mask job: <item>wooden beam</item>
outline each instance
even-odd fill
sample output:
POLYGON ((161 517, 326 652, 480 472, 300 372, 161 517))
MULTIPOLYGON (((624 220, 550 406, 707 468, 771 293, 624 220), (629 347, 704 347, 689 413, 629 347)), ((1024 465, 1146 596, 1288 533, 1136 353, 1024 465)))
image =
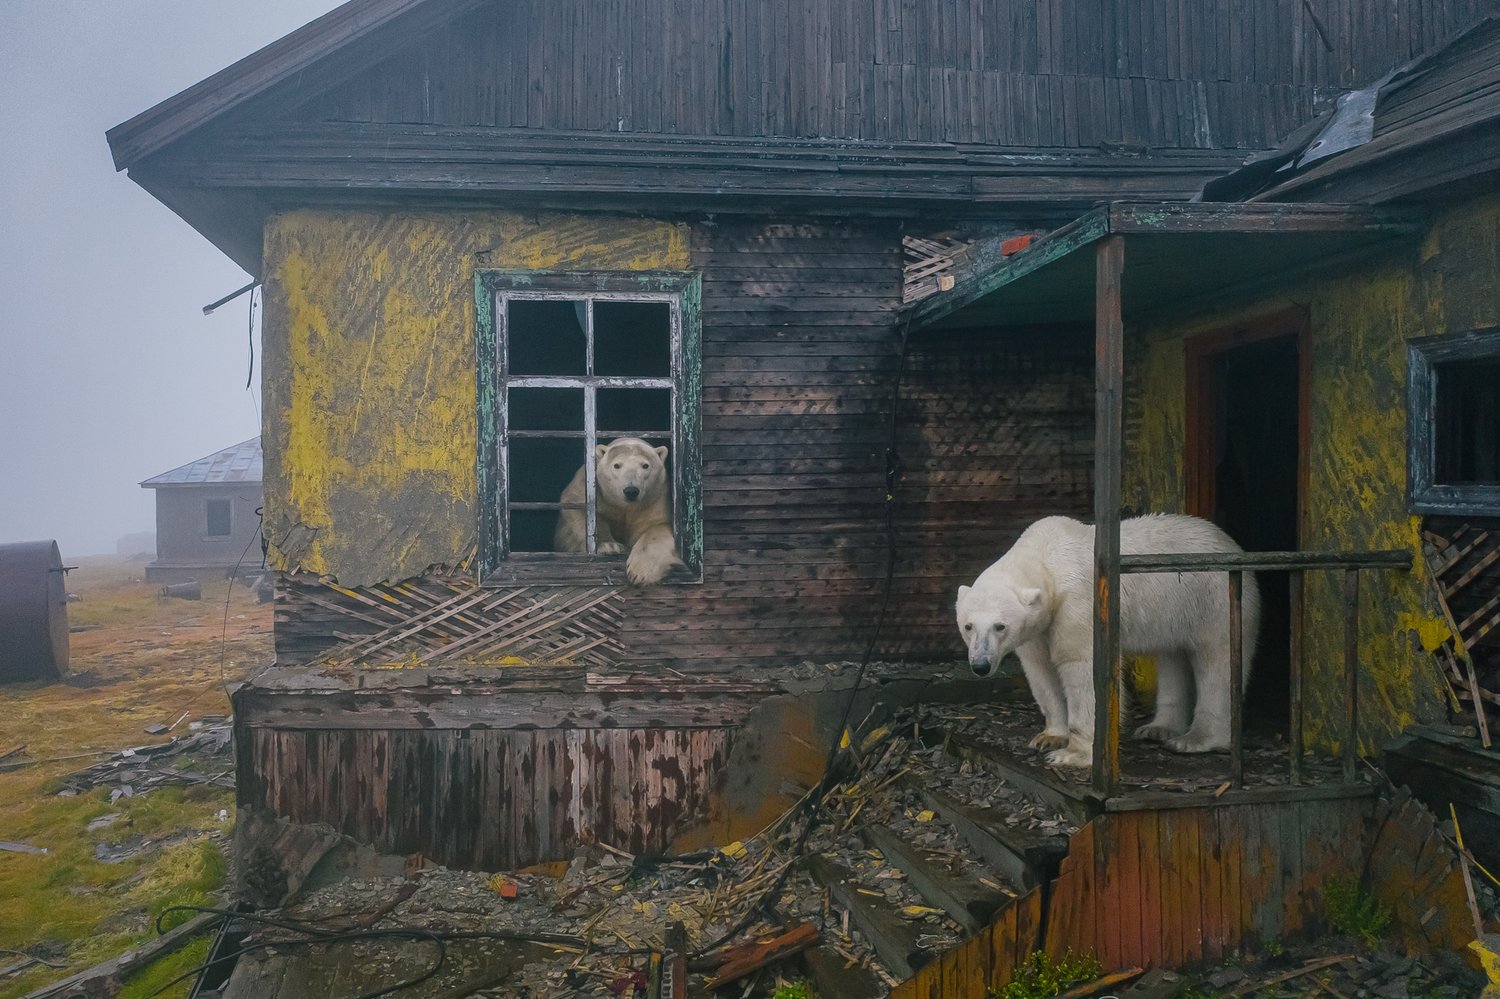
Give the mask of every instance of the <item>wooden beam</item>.
POLYGON ((1096 425, 1094 487, 1095 546, 1094 550, 1095 600, 1093 647, 1093 675, 1095 702, 1093 785, 1097 794, 1112 796, 1119 783, 1119 721, 1122 662, 1120 644, 1120 505, 1123 441, 1123 367, 1124 349, 1122 287, 1124 266, 1124 237, 1112 234, 1099 242, 1096 251, 1095 303, 1096 425))
POLYGON ((884 899, 862 894, 855 876, 846 868, 820 855, 809 858, 809 870, 815 880, 828 889, 839 906, 848 912, 851 918, 868 940, 882 963, 899 978, 906 979, 931 960, 932 954, 918 943, 919 933, 915 926, 901 919, 884 899))
POLYGON ((1117 202, 1108 207, 1108 231, 1113 234, 1156 233, 1319 233, 1360 232, 1406 234, 1421 231, 1426 215, 1421 210, 1379 207, 1360 204, 1259 203, 1145 203, 1117 202))

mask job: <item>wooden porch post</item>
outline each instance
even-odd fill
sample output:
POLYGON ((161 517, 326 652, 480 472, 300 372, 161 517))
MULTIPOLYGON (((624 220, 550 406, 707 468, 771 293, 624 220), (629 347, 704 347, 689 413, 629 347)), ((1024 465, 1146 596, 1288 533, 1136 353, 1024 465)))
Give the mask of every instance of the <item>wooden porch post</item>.
POLYGON ((1123 441, 1123 362, 1122 275, 1124 263, 1123 236, 1110 234, 1096 245, 1096 448, 1094 474, 1095 566, 1095 609, 1093 639, 1093 663, 1095 698, 1093 788, 1104 797, 1115 794, 1119 781, 1119 731, 1121 660, 1119 611, 1120 554, 1119 521, 1123 441))

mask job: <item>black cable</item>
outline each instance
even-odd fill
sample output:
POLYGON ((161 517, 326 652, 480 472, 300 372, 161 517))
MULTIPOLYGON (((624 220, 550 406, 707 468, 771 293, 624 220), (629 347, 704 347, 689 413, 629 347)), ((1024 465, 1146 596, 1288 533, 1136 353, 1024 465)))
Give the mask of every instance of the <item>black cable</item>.
POLYGON ((252 285, 250 291, 248 315, 248 324, 247 337, 249 352, 249 359, 248 363, 246 389, 249 389, 252 381, 255 362, 254 323, 256 295, 255 297, 256 286, 252 285))
MULTIPOLYGON (((318 944, 334 944, 376 939, 430 940, 438 945, 437 961, 419 977, 362 994, 356 999, 374 999, 421 983, 436 975, 446 961, 447 941, 479 939, 514 940, 575 947, 587 947, 586 940, 575 935, 507 930, 481 931, 434 931, 422 927, 402 926, 383 929, 331 930, 313 924, 207 906, 179 905, 166 908, 158 915, 155 924, 158 934, 165 933, 161 921, 171 912, 184 912, 218 914, 225 920, 236 919, 309 935, 310 939, 261 941, 215 957, 167 982, 144 999, 152 999, 178 983, 203 972, 214 965, 260 949, 318 944)), ((647 953, 643 949, 608 953, 647 953)))
POLYGON ((720 947, 750 926, 762 908, 779 894, 802 857, 811 834, 817 823, 817 813, 827 793, 841 778, 835 767, 846 733, 852 746, 854 735, 848 731, 849 720, 884 625, 892 593, 898 545, 895 524, 896 493, 904 468, 897 451, 901 390, 908 353, 911 319, 909 314, 902 327, 899 344, 898 363, 892 388, 890 420, 885 457, 884 519, 886 538, 886 562, 881 597, 873 629, 844 704, 836 734, 826 758, 823 778, 813 793, 799 804, 798 811, 806 814, 806 822, 790 852, 793 861, 786 865, 769 888, 749 907, 741 919, 712 943, 697 949, 692 956, 699 957, 720 947))

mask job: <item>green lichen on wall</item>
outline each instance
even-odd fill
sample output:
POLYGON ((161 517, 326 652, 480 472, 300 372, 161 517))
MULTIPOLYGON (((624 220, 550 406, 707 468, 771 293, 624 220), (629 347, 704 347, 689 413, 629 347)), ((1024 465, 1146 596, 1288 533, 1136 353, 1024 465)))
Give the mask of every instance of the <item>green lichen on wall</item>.
MULTIPOLYGON (((1126 362, 1139 367, 1127 405, 1133 416, 1123 484, 1124 503, 1142 511, 1182 511, 1185 506, 1185 340, 1299 304, 1308 309, 1310 341, 1310 425, 1304 547, 1310 549, 1398 549, 1411 552, 1418 566, 1413 573, 1363 573, 1360 612, 1360 686, 1361 740, 1367 751, 1411 722, 1442 717, 1443 689, 1430 651, 1448 635, 1429 592, 1420 557, 1420 522, 1407 507, 1406 342, 1413 338, 1461 333, 1500 322, 1495 289, 1500 278, 1500 197, 1485 197, 1438 217, 1425 236, 1371 263, 1263 288, 1262 293, 1229 301, 1220 312, 1134 332, 1126 362)), ((1342 665, 1344 648, 1342 578, 1331 572, 1308 575, 1305 707, 1308 740, 1337 749, 1343 725, 1342 665)))
POLYGON ((475 268, 633 270, 686 268, 688 260, 685 226, 635 218, 480 212, 426 214, 298 211, 268 219, 265 238, 264 374, 265 530, 275 567, 332 575, 348 587, 416 575, 436 564, 454 564, 473 547, 477 530, 477 428, 474 275, 475 268))

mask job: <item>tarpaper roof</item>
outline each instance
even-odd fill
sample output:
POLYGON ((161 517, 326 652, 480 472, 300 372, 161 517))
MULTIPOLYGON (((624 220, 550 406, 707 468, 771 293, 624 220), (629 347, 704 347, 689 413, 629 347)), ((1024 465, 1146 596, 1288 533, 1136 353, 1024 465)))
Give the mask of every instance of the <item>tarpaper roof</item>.
POLYGON ((262 481, 262 454, 260 440, 258 436, 147 479, 140 483, 141 487, 156 488, 167 486, 230 483, 258 483, 262 481))

